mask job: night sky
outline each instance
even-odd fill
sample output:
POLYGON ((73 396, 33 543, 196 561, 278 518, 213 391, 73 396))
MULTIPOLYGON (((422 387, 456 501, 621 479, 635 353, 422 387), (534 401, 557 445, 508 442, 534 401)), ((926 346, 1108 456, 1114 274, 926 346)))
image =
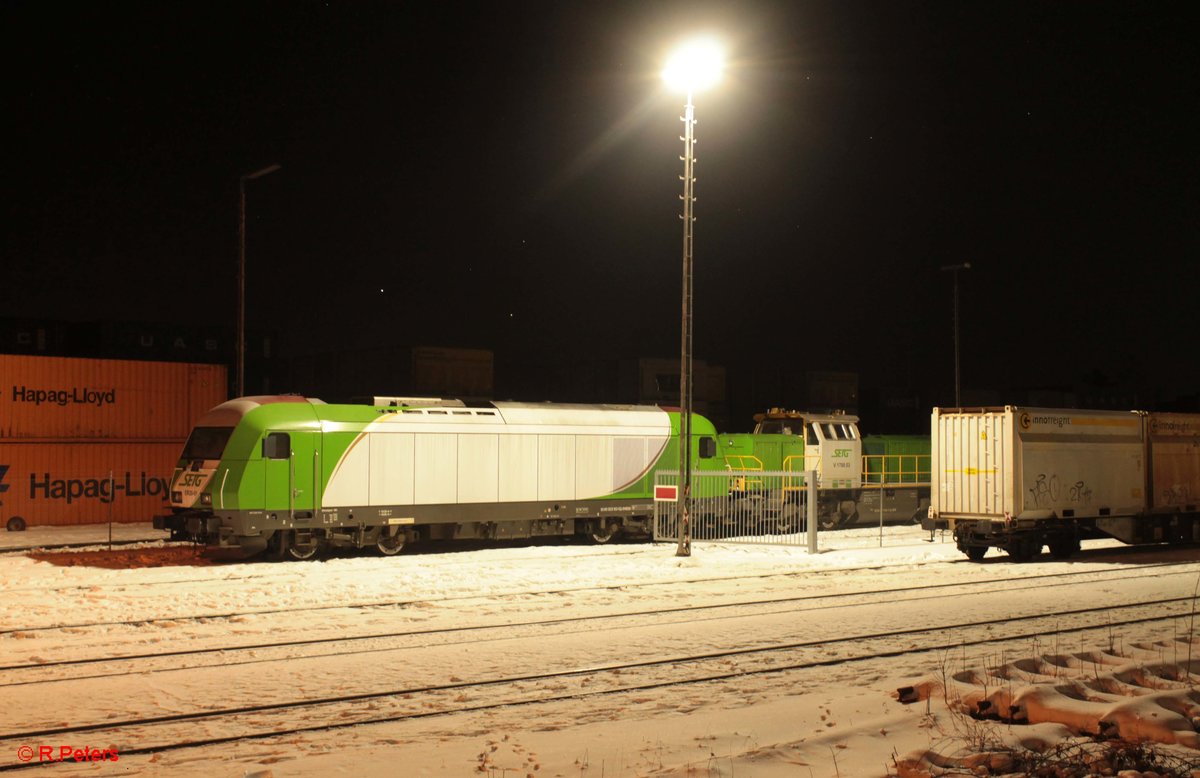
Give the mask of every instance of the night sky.
POLYGON ((5 143, 0 180, 6 206, 0 315, 88 321, 129 320, 234 324, 236 307, 238 176, 277 162, 282 170, 248 184, 248 323, 278 332, 284 355, 377 344, 461 346, 558 358, 676 356, 679 348, 681 96, 666 91, 658 75, 669 47, 694 32, 713 32, 725 41, 730 62, 721 86, 697 96, 696 357, 731 366, 748 359, 802 361, 816 369, 858 371, 866 383, 920 387, 932 404, 952 399, 952 284, 942 265, 971 262, 961 279, 963 386, 992 389, 1111 382, 1148 396, 1195 395, 1200 379, 1194 342, 1199 250, 1197 13, 1189 3, 919 3, 890 2, 126 3, 87 5, 6 1, 1 7, 5 143))

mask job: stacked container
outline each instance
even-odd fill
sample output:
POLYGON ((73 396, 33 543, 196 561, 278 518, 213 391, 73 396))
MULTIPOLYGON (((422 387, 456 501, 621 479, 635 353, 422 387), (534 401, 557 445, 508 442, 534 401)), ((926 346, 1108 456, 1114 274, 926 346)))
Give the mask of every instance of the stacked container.
POLYGON ((220 365, 0 355, 0 525, 18 517, 29 525, 52 525, 147 521, 163 510, 170 478, 179 453, 196 418, 226 399, 226 368, 220 365))

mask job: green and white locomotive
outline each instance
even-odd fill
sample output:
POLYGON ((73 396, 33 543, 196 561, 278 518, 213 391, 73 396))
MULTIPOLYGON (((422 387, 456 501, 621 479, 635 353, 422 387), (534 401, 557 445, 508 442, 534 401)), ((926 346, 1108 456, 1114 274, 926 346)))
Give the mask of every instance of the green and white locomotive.
MULTIPOLYGON (((173 539, 185 539, 216 547, 304 560, 326 547, 374 548, 392 555, 412 541, 435 539, 493 539, 544 536, 586 536, 603 543, 619 533, 648 536, 652 525, 654 472, 679 469, 680 413, 652 406, 555 404, 377 397, 372 404, 326 404, 318 400, 286 395, 238 398, 224 403, 207 412, 192 430, 173 476, 170 497, 171 515, 155 517, 155 527, 171 530, 173 539)), ((710 421, 694 415, 691 432, 695 470, 723 470, 726 463, 715 455, 716 431, 710 421)))

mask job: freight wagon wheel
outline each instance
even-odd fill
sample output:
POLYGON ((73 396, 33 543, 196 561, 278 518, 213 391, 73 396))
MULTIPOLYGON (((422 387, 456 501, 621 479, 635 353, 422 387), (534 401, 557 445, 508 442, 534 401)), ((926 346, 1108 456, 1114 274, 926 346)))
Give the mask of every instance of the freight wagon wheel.
POLYGON ((400 532, 398 527, 387 528, 381 529, 376 544, 378 550, 385 556, 391 556, 399 553, 403 548, 405 544, 404 536, 400 532), (394 534, 388 534, 390 530, 394 534))
POLYGON ((1066 559, 1079 551, 1081 546, 1078 537, 1072 536, 1060 536, 1051 538, 1048 542, 1051 555, 1056 559, 1066 559))
POLYGON ((989 548, 986 546, 968 546, 963 549, 969 560, 976 562, 981 561, 989 548))
POLYGON ((26 522, 21 516, 13 516, 8 519, 6 526, 7 531, 14 532, 24 531, 26 528, 26 522))
POLYGON ((1038 539, 1031 537, 1015 538, 1005 549, 1015 562, 1028 562, 1037 554, 1041 551, 1041 544, 1038 539))

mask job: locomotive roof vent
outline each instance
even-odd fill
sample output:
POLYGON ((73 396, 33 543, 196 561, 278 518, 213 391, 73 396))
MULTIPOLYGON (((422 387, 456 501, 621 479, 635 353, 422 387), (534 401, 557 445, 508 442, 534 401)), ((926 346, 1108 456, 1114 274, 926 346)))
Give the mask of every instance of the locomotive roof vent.
POLYGON ((450 398, 390 396, 373 396, 373 405, 379 407, 467 407, 462 400, 450 398))

